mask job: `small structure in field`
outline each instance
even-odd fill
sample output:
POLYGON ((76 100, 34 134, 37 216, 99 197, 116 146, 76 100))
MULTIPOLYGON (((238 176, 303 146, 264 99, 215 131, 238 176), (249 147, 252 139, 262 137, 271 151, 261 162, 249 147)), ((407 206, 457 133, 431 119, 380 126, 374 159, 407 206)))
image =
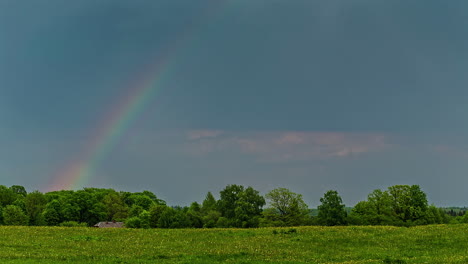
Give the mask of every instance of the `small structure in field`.
POLYGON ((94 225, 93 227, 102 228, 122 228, 124 227, 124 223, 122 222, 111 221, 109 222, 100 222, 94 225))

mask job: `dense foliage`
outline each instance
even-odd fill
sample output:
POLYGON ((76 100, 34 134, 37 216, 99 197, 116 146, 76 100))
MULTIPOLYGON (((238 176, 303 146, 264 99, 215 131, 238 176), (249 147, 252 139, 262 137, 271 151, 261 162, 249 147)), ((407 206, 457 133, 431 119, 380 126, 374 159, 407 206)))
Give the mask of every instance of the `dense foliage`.
POLYGON ((91 226, 101 221, 123 221, 128 228, 223 228, 234 227, 239 228, 317 225, 385 225, 408 226, 457 222, 468 222, 468 215, 459 210, 456 214, 453 210, 448 212, 427 203, 426 195, 419 186, 397 185, 389 187, 386 191, 376 190, 369 194, 367 200, 359 202, 348 214, 342 200, 337 191, 330 190, 321 198, 317 216, 313 216, 301 195, 284 188, 277 188, 263 196, 255 189, 238 185, 229 185, 219 192, 219 201, 209 191, 201 204, 194 202, 189 206, 169 206, 150 191, 132 193, 110 189, 88 188, 76 191, 67 190, 44 193, 37 191, 28 193, 24 187, 16 185, 9 187, 0 185, 0 224, 5 225, 56 226, 91 226))

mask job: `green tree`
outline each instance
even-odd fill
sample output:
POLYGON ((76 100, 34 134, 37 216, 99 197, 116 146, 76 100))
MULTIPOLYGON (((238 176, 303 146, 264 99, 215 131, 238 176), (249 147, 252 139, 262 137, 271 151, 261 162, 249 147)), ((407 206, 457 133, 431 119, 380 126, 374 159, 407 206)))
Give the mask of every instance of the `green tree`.
POLYGON ((176 217, 176 212, 173 208, 169 207, 166 206, 164 210, 159 217, 157 227, 162 228, 170 228, 175 225, 173 223, 176 217))
POLYGON ((150 217, 149 221, 150 223, 150 227, 154 228, 158 227, 158 222, 162 214, 166 208, 167 206, 165 205, 155 204, 151 206, 149 211, 150 217))
POLYGON ((347 214, 345 210, 345 205, 341 203, 343 202, 337 191, 331 190, 324 194, 324 197, 320 199, 321 205, 318 206, 318 219, 320 224, 329 226, 344 225, 346 224, 346 218, 347 214))
POLYGON ((215 228, 218 221, 221 216, 221 214, 220 212, 215 210, 211 210, 202 217, 203 225, 204 228, 215 228))
POLYGON ((150 213, 148 211, 144 210, 144 211, 140 213, 139 217, 140 221, 140 227, 145 229, 150 228, 150 213))
POLYGON ((16 199, 16 194, 9 188, 3 185, 0 185, 0 207, 4 207, 8 205, 11 205, 16 199))
POLYGON ((133 205, 139 206, 145 210, 149 210, 150 207, 155 203, 151 198, 146 195, 138 194, 132 194, 128 199, 130 202, 131 206, 135 206, 133 205))
POLYGON ((263 205, 265 205, 265 200, 259 193, 251 187, 244 189, 244 187, 239 185, 228 185, 225 189, 220 192, 220 199, 218 202, 218 207, 222 216, 228 219, 230 223, 229 225, 235 227, 257 227, 259 223, 259 219, 261 214, 263 205))
POLYGON ((26 189, 22 186, 18 185, 14 185, 10 187, 10 190, 17 195, 21 196, 26 197, 27 193, 26 189))
POLYGON ((228 185, 221 191, 220 192, 220 199, 218 202, 218 207, 223 217, 225 217, 231 219, 235 218, 235 213, 236 203, 239 199, 239 194, 244 191, 244 187, 239 185, 228 185))
POLYGON ((262 212, 262 208, 266 203, 264 198, 259 193, 259 191, 255 190, 251 187, 247 187, 243 192, 239 193, 239 198, 236 203, 235 214, 235 226, 238 227, 248 228, 249 227, 259 227, 259 220, 262 212))
POLYGON ((201 209, 204 214, 206 214, 211 211, 213 210, 217 210, 217 202, 211 192, 208 192, 206 196, 204 201, 203 201, 201 209))
POLYGON ((294 193, 289 190, 285 188, 277 188, 264 195, 269 202, 270 210, 265 210, 263 213, 265 219, 270 220, 264 225, 277 226, 294 226, 301 225, 306 223, 308 219, 308 208, 302 198, 302 195, 294 193))
POLYGON ((102 202, 105 208, 105 209, 107 220, 111 220, 120 221, 128 217, 128 208, 120 194, 116 192, 111 192, 104 196, 102 202))
POLYGON ((133 204, 130 209, 129 212, 129 216, 132 217, 138 217, 145 209, 142 207, 138 205, 134 204, 133 204))
POLYGON ((18 206, 12 205, 7 205, 4 209, 2 213, 3 215, 3 220, 5 225, 16 225, 14 226, 28 225, 28 220, 29 222, 27 215, 18 206))
POLYGON ((421 191, 420 187, 417 185, 407 186, 409 185, 396 185, 389 187, 387 191, 391 198, 391 203, 393 211, 399 221, 407 225, 419 224, 425 221, 423 218, 426 214, 428 206, 427 198, 425 193, 421 191))
POLYGON ((201 206, 197 202, 193 202, 186 213, 187 216, 190 222, 190 226, 195 228, 199 228, 203 227, 203 218, 201 210, 201 206))
POLYGON ((43 212, 47 203, 47 201, 45 197, 41 192, 37 191, 34 191, 26 195, 25 202, 25 206, 27 215, 29 219, 29 224, 33 226, 35 226, 44 225, 45 223, 42 212, 43 212))
POLYGON ((47 204, 42 214, 45 221, 47 225, 51 226, 55 226, 62 222, 63 220, 61 213, 60 215, 61 210, 61 206, 59 201, 56 198, 48 203, 47 204))
POLYGON ((126 219, 125 224, 126 227, 131 228, 140 228, 141 226, 141 219, 139 217, 135 216, 133 217, 129 217, 131 218, 126 219))

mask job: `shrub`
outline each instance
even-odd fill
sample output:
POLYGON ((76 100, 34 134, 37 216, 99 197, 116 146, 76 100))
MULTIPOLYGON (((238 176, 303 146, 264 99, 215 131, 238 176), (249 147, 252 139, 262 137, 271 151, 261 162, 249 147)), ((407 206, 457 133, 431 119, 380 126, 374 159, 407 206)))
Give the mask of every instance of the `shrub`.
POLYGON ((81 223, 74 221, 67 221, 60 223, 59 227, 60 226, 65 227, 87 227, 87 223, 81 223))

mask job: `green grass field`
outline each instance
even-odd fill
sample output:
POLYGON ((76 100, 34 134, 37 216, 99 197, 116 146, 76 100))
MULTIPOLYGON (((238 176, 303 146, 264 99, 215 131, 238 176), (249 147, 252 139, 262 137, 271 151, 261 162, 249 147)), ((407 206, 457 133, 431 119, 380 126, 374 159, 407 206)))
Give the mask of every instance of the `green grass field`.
POLYGON ((171 230, 153 229, 147 230, 50 227, 0 227, 0 263, 211 263, 220 262, 243 263, 468 263, 468 225, 438 225, 408 228, 388 227, 299 227, 289 233, 290 228, 239 229, 185 229, 171 230))

